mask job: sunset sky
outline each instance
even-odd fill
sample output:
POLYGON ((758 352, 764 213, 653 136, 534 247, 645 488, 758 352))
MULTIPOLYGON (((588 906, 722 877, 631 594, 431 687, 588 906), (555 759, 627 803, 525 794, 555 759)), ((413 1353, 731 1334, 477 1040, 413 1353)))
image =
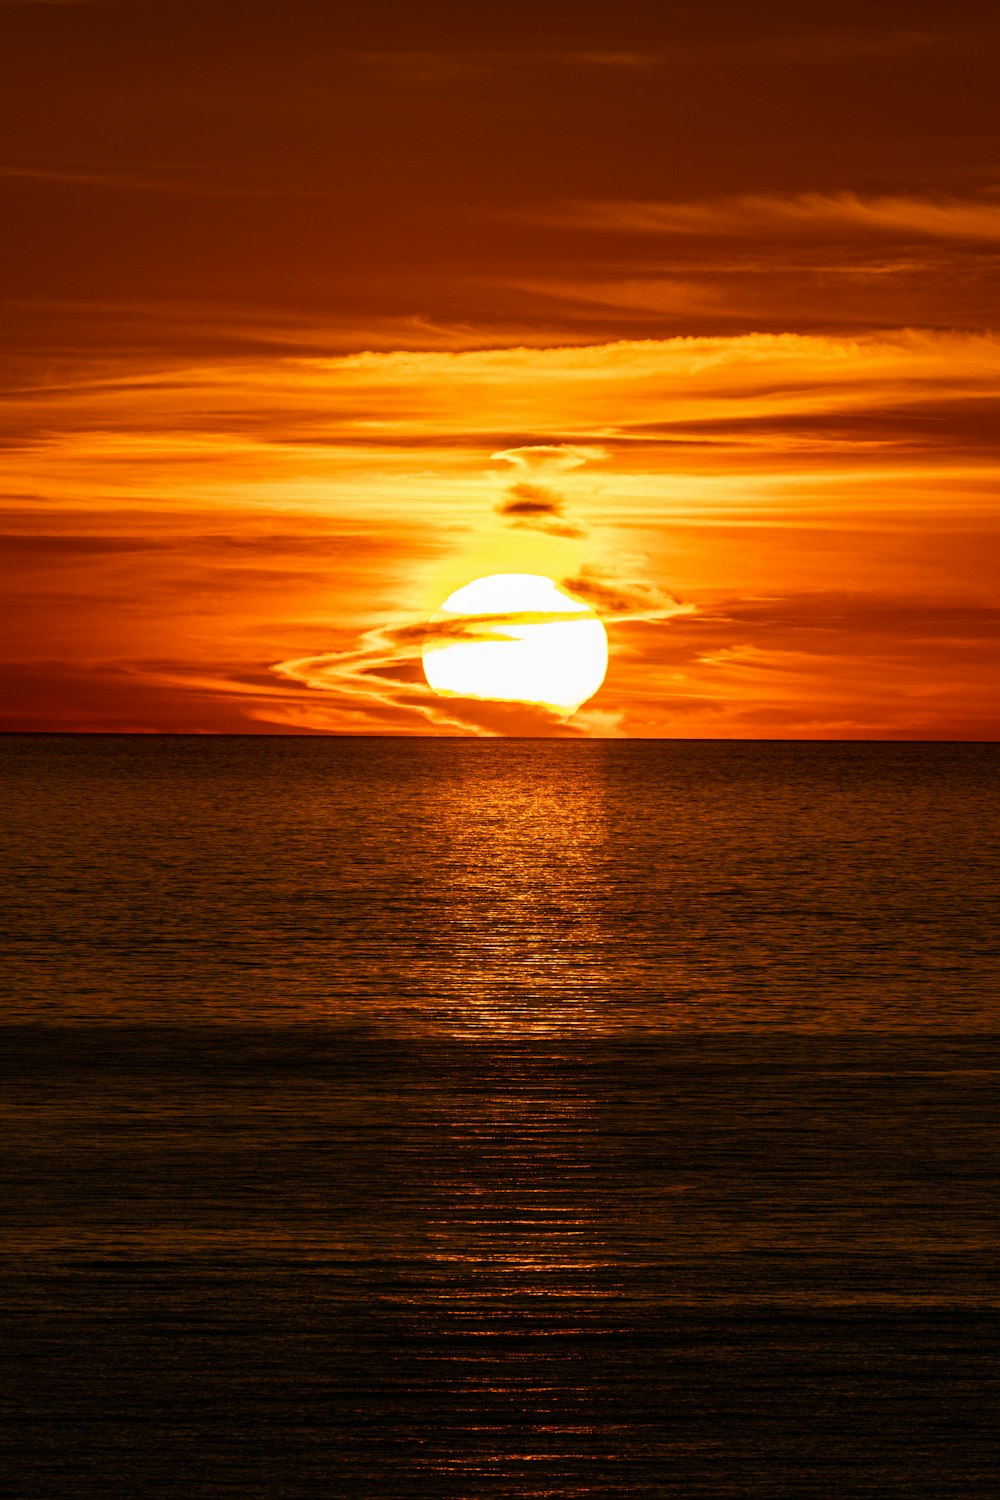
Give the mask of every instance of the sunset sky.
POLYGON ((0 0, 3 611, 0 729, 33 730, 446 734, 539 733, 684 737, 995 739, 999 728, 1000 11, 995 4, 443 4, 230 0, 0 0), (568 722, 537 709, 434 697, 419 666, 423 624, 454 588, 492 572, 545 573, 594 606, 607 625, 612 654, 605 687, 568 722))

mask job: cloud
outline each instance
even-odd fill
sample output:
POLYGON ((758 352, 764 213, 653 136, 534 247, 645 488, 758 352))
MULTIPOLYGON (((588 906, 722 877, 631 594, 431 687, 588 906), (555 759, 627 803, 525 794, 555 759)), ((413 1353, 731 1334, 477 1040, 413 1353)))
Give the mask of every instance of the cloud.
MULTIPOLYGON (((632 684, 656 678, 659 694, 657 716, 683 734, 788 735, 797 738, 996 738, 998 720, 993 684, 1000 668, 1000 608, 966 600, 860 591, 816 589, 757 598, 735 597, 706 601, 695 615, 678 621, 668 637, 643 624, 626 627, 624 649, 632 684)), ((626 723, 643 710, 643 691, 631 686, 626 694, 626 723)))
POLYGON ((563 499, 552 488, 530 483, 518 483, 510 487, 496 506, 497 513, 509 517, 548 517, 562 515, 563 499))
MULTIPOLYGON (((993 688, 1000 652, 1000 609, 990 603, 845 590, 812 590, 761 597, 733 596, 699 604, 679 601, 652 583, 585 569, 562 584, 601 611, 614 632, 615 690, 607 706, 585 708, 568 723, 544 710, 435 698, 424 685, 417 653, 428 628, 418 621, 369 635, 361 652, 321 654, 306 661, 283 663, 275 670, 309 689, 318 701, 314 725, 339 705, 346 690, 355 715, 396 713, 402 732, 419 722, 437 732, 587 734, 642 733, 650 721, 663 733, 693 735, 790 733, 794 737, 949 738, 952 723, 957 738, 992 738, 997 734, 993 688)), ((466 622, 443 622, 447 638, 465 638, 466 622)))
POLYGON ((534 444, 496 452, 491 455, 492 460, 504 460, 518 467, 533 470, 567 471, 581 467, 587 463, 608 458, 608 453, 604 448, 591 445, 565 444, 534 444))
MULTIPOLYGON (((495 507, 496 513, 516 526, 542 531, 547 534, 570 540, 580 540, 587 534, 580 524, 564 519, 566 497, 551 485, 530 481, 518 481, 509 486, 495 507)), ((505 461, 517 468, 533 474, 561 473, 577 469, 589 462, 608 457, 605 449, 596 447, 567 444, 539 445, 523 446, 493 453, 491 458, 505 461)))
POLYGON ((862 194, 851 191, 759 194, 693 199, 577 199, 529 206, 516 215, 526 222, 562 230, 568 251, 559 261, 541 259, 519 266, 494 284, 535 305, 539 320, 556 321, 579 336, 612 328, 633 334, 768 331, 927 327, 950 328, 995 326, 1000 313, 994 254, 1000 239, 1000 188, 972 194, 862 194))
MULTIPOLYGON (((370 706, 394 710, 439 730, 483 734, 579 735, 617 733, 622 715, 615 709, 588 709, 569 717, 541 705, 504 704, 484 699, 441 698, 426 683, 420 663, 422 648, 429 641, 500 641, 509 639, 512 626, 578 621, 579 613, 554 611, 515 612, 412 621, 368 630, 355 650, 325 651, 273 664, 272 673, 362 713, 370 706)), ((572 594, 594 607, 607 624, 640 621, 650 623, 692 613, 694 606, 676 601, 655 586, 637 581, 619 581, 587 569, 563 583, 572 594)))
POLYGON ((571 594, 587 603, 608 622, 617 623, 637 621, 653 622, 695 613, 695 605, 676 600, 657 586, 643 581, 613 578, 595 568, 585 566, 577 575, 563 579, 562 584, 571 594))
MULTIPOLYGON (((987 615, 935 617, 825 598, 807 608, 806 593, 836 581, 889 594, 990 598, 996 566, 996 394, 1000 386, 1000 345, 995 337, 913 331, 875 337, 747 335, 449 353, 417 352, 143 368, 133 363, 40 382, 8 405, 12 423, 30 438, 6 451, 5 521, 18 560, 5 571, 4 655, 83 664, 161 652, 189 662, 183 681, 141 665, 128 677, 80 676, 77 691, 44 666, 36 684, 22 682, 18 723, 100 725, 83 704, 107 705, 104 722, 231 729, 247 717, 330 732, 495 733, 495 710, 432 696, 421 678, 420 650, 434 606, 460 583, 490 571, 545 571, 605 617, 612 637, 611 670, 597 703, 630 734, 751 730, 743 712, 784 711, 790 734, 814 718, 901 726, 915 717, 878 705, 902 660, 911 699, 926 690, 924 724, 985 723, 981 701, 996 679, 987 615), (573 526, 582 507, 593 542, 569 547, 546 530, 573 526), (251 671, 265 673, 271 691, 247 685, 251 671), (591 463, 613 454, 613 476, 591 463), (767 602, 798 588, 793 605, 767 602)), ((517 721, 527 733, 577 733, 543 712, 517 721)), ((476 620, 477 639, 504 632, 504 618, 476 620)), ((433 626, 469 638, 469 625, 433 626)))
POLYGON ((241 683, 237 674, 209 679, 192 669, 190 662, 78 663, 62 660, 39 659, 27 661, 0 661, 0 731, 73 731, 99 733, 229 733, 266 732, 259 720, 272 711, 274 723, 280 724, 283 688, 273 681, 255 687, 241 683))
MULTIPOLYGON (((100 172, 87 168, 79 168, 69 165, 62 167, 0 163, 0 178, 45 182, 69 186, 93 187, 113 189, 150 189, 158 191, 170 190, 169 182, 133 175, 100 172)), ((31 3, 88 4, 94 0, 31 0, 31 3)))
POLYGON ((744 195, 728 198, 666 202, 631 200, 584 201, 567 203, 537 216, 551 223, 594 230, 642 234, 712 237, 768 237, 777 232, 808 234, 854 231, 966 241, 1000 242, 1000 196, 973 198, 890 195, 866 197, 852 192, 787 195, 744 195))
POLYGON ((34 560, 47 562, 108 554, 144 552, 156 546, 155 541, 136 537, 97 535, 9 533, 0 537, 0 558, 19 565, 34 560))
POLYGON ((138 482, 153 470, 159 485, 219 466, 302 483, 322 471, 329 486, 353 465, 365 467, 366 510, 376 477, 412 468, 415 454, 442 478, 489 455, 516 471, 517 479, 560 487, 568 473, 607 456, 623 437, 654 431, 650 424, 718 420, 831 420, 849 412, 888 414, 918 402, 927 411, 940 400, 994 399, 1000 368, 1000 343, 994 336, 908 331, 892 334, 843 337, 779 334, 638 340, 560 348, 369 354, 323 359, 265 358, 229 363, 125 370, 105 377, 41 382, 9 405, 10 445, 23 444, 25 463, 7 466, 11 489, 38 490, 44 465, 29 460, 35 446, 82 478, 128 467, 138 482), (574 441, 495 446, 498 435, 483 419, 503 410, 511 437, 535 431, 573 434, 574 441))
MULTIPOLYGON (((367 717, 372 714, 393 715, 403 729, 484 735, 517 734, 540 736, 576 736, 584 731, 571 725, 565 716, 544 706, 439 696, 427 685, 419 665, 421 644, 427 639, 506 639, 500 626, 482 622, 457 620, 399 627, 368 632, 359 649, 345 652, 324 652, 275 664, 271 669, 277 676, 310 689, 318 701, 313 705, 321 723, 326 711, 321 699, 325 695, 333 707, 367 717)), ((536 623, 537 617, 505 617, 507 625, 523 619, 536 623)))
POLYGON ((535 530, 566 539, 582 539, 586 534, 581 526, 562 518, 566 499, 551 487, 527 482, 510 485, 495 507, 495 512, 515 526, 535 530))
POLYGON ((904 641, 915 655, 923 656, 929 643, 939 649, 945 644, 972 643, 976 649, 1000 650, 1000 606, 979 602, 921 597, 903 597, 848 590, 819 590, 804 594, 783 595, 762 599, 734 599, 702 611, 699 622, 707 627, 749 633, 757 640, 779 636, 786 644, 794 639, 802 648, 821 653, 831 649, 831 643, 863 637, 883 643, 904 641))

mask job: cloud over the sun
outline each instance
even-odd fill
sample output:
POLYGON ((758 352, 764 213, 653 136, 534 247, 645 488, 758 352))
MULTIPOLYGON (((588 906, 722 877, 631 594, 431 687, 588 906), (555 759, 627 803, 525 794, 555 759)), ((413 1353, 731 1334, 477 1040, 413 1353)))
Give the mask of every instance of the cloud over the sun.
MULTIPOLYGON (((430 640, 455 642, 505 640, 512 626, 574 622, 580 618, 576 612, 523 612, 411 621, 370 629, 354 649, 322 652, 277 663, 270 669, 277 677, 303 686, 320 698, 348 702, 361 712, 368 705, 382 709, 393 708, 436 727, 483 734, 516 733, 575 735, 585 732, 588 718, 577 713, 571 719, 542 705, 498 703, 489 700, 437 696, 426 683, 421 668, 421 649, 430 640)), ((694 605, 675 600, 654 585, 614 578, 586 568, 562 585, 597 611, 606 625, 640 622, 648 624, 694 613, 694 605)), ((604 711, 604 732, 618 719, 604 711)))
POLYGON ((490 571, 542 571, 597 608, 612 634, 611 669, 594 708, 543 732, 574 733, 596 713, 623 714, 623 733, 748 733, 764 714, 777 733, 989 734, 996 720, 993 623, 971 607, 995 595, 999 344, 994 336, 912 330, 888 335, 702 337, 575 347, 377 354, 162 368, 125 366, 101 379, 39 385, 8 407, 2 504, 10 554, 3 604, 5 651, 13 685, 0 712, 7 728, 152 726, 403 733, 497 732, 494 710, 430 696, 418 659, 427 621, 450 590, 490 571), (872 613, 862 602, 897 598, 968 605, 967 616, 946 613, 929 643, 916 611, 872 613), (834 584, 851 590, 843 626, 806 606, 834 584), (890 619, 910 655, 885 658, 890 619), (794 600, 774 621, 754 600, 794 600), (588 534, 567 539, 544 529, 565 524, 588 534))

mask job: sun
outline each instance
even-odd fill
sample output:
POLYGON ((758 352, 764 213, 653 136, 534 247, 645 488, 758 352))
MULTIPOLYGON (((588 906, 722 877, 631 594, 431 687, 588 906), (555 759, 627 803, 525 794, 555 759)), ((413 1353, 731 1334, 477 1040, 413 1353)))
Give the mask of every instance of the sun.
POLYGON ((439 695, 541 705, 568 716, 596 693, 605 678, 608 661, 608 642, 604 625, 591 608, 548 577, 531 574, 495 574, 474 581, 451 593, 431 620, 422 650, 423 670, 429 686, 439 695))

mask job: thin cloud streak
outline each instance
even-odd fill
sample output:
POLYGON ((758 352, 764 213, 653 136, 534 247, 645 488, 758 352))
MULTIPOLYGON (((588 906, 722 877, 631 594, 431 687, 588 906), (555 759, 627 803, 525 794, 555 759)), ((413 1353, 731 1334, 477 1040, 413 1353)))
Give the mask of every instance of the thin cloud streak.
POLYGON ((810 234, 849 230, 867 234, 918 236, 956 241, 1000 242, 1000 198, 995 196, 973 199, 894 196, 866 197, 852 192, 812 193, 793 195, 747 195, 726 199, 678 202, 616 200, 569 203, 529 214, 545 222, 584 229, 640 234, 710 237, 772 237, 779 231, 810 234))
MULTIPOLYGON (((426 684, 419 666, 423 646, 431 641, 464 642, 505 641, 518 626, 579 621, 579 612, 521 612, 414 621, 368 631, 358 649, 345 652, 326 652, 274 664, 270 670, 278 676, 353 707, 407 710, 422 716, 430 727, 447 732, 464 730, 482 735, 514 732, 553 735, 578 735, 584 732, 580 720, 538 705, 499 705, 485 700, 438 696, 426 684)), ((628 589, 587 575, 566 581, 565 587, 586 602, 600 607, 606 627, 640 620, 649 623, 692 613, 694 606, 677 602, 650 588, 628 589)), ((617 727, 618 715, 606 721, 617 727)))
POLYGON ((566 471, 610 452, 616 441, 661 420, 670 423, 734 420, 733 436, 750 417, 798 418, 899 411, 933 401, 993 398, 1000 390, 1000 337, 990 334, 911 331, 891 335, 809 336, 772 334, 626 341, 585 346, 354 354, 332 359, 249 360, 227 364, 176 365, 27 391, 5 405, 9 445, 49 452, 72 448, 76 461, 177 464, 262 459, 313 445, 346 455, 377 454, 390 461, 394 446, 410 453, 422 445, 441 458, 465 448, 525 468, 549 463, 566 471), (561 435, 558 443, 497 445, 498 431, 484 422, 502 409, 510 437, 541 430, 561 435))

